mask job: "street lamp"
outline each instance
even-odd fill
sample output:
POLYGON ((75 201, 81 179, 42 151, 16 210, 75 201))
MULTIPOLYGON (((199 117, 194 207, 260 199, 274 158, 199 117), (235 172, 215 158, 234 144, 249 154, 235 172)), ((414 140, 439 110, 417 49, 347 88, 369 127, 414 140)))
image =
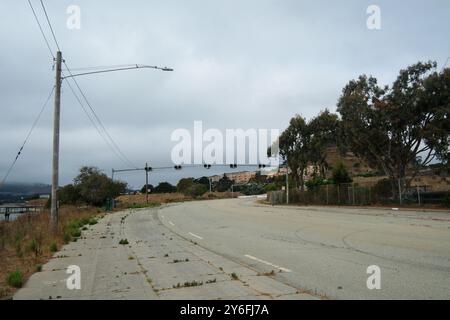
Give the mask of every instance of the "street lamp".
POLYGON ((59 182, 59 154, 60 132, 60 114, 61 88, 62 80, 88 75, 136 69, 155 69, 163 71, 173 71, 173 68, 143 65, 137 64, 131 67, 127 67, 94 71, 76 74, 72 74, 62 57, 62 53, 58 50, 56 58, 56 85, 54 107, 54 117, 53 140, 52 174, 51 213, 51 219, 54 231, 57 231, 58 221, 58 204, 57 193, 59 182), (65 64, 69 75, 65 76, 62 76, 62 64, 65 64))

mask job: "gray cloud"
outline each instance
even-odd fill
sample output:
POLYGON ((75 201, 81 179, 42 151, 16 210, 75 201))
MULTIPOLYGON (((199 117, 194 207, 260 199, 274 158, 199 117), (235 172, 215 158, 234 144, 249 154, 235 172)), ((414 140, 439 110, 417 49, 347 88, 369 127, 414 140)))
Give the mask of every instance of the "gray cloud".
MULTIPOLYGON (((139 63, 174 67, 176 72, 167 73, 144 70, 80 78, 79 82, 100 117, 117 143, 133 162, 141 165, 147 161, 156 166, 170 164, 170 133, 177 128, 192 128, 194 120, 203 120, 205 126, 219 128, 284 128, 295 113, 310 117, 326 107, 333 110, 342 88, 348 81, 363 73, 373 74, 383 83, 391 83, 399 69, 420 60, 435 60, 442 64, 450 54, 448 38, 450 6, 449 1, 376 1, 382 11, 382 30, 372 32, 366 28, 366 9, 373 1, 199 1, 102 1, 73 0, 69 1, 45 1, 67 63, 73 68, 93 66, 139 63), (82 12, 82 30, 66 29, 66 7, 72 4, 80 5, 82 12)), ((6 170, 51 88, 53 80, 52 62, 26 1, 1 1, 0 40, 3 46, 0 55, 1 72, 0 83, 1 110, 0 123, 0 175, 6 170)), ((61 152, 62 183, 69 183, 81 165, 95 165, 107 171, 124 166, 107 147, 76 102, 65 84, 63 90, 61 152)), ((11 176, 10 181, 50 182, 50 165, 52 108, 50 104, 11 176)), ((204 171, 186 171, 152 176, 154 184, 161 179, 174 181, 183 175, 201 175, 204 171)), ((131 185, 139 186, 143 183, 141 175, 123 176, 131 185)))

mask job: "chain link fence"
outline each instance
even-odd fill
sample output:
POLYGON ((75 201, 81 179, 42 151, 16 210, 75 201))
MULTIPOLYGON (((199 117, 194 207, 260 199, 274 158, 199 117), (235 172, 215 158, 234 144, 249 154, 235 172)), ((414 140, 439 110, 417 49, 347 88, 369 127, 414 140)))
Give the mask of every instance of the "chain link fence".
MULTIPOLYGON (((348 184, 332 185, 322 185, 303 191, 292 189, 289 190, 289 203, 308 205, 335 205, 358 206, 382 204, 399 204, 399 199, 397 194, 392 195, 392 192, 386 192, 386 190, 381 190, 373 185, 360 185, 353 183, 348 184)), ((402 204, 416 204, 420 205, 427 204, 442 204, 449 192, 425 192, 418 188, 409 188, 402 196, 402 204)), ((273 205, 286 203, 286 191, 274 191, 268 193, 268 202, 273 205)))

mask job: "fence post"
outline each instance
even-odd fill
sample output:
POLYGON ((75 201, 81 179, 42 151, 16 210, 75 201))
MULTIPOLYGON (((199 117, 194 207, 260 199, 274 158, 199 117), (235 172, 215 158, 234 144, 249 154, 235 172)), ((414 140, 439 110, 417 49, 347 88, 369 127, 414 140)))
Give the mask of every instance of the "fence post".
POLYGON ((328 183, 326 186, 326 203, 328 206, 329 202, 329 192, 328 183))
POLYGON ((354 183, 352 183, 352 193, 353 201, 353 205, 355 205, 355 196, 354 183))
POLYGON ((420 190, 419 185, 415 186, 417 187, 417 191, 418 201, 419 207, 421 205, 420 190))
POLYGON ((340 198, 340 184, 338 184, 337 187, 338 187, 337 191, 338 197, 338 204, 340 204, 341 203, 340 198))
POLYGON ((351 202, 350 195, 350 188, 348 184, 347 185, 347 201, 349 206, 351 202))

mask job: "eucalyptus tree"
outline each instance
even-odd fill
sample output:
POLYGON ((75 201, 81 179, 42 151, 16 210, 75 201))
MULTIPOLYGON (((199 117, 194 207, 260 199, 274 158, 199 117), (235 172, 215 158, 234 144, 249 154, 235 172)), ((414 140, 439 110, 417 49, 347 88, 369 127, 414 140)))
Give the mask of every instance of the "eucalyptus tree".
POLYGON ((280 154, 286 162, 292 174, 292 176, 297 185, 300 185, 301 190, 304 191, 304 175, 310 159, 311 145, 311 132, 306 121, 303 117, 296 115, 290 121, 288 128, 284 131, 282 133, 279 138, 279 148, 280 154))
POLYGON ((449 91, 450 83, 449 68, 440 72, 436 71, 436 62, 430 62, 424 63, 420 62, 400 71, 392 86, 380 87, 375 78, 362 75, 356 80, 350 81, 344 88, 337 107, 342 119, 342 136, 349 149, 362 158, 370 165, 378 167, 391 178, 391 185, 394 191, 397 187, 401 201, 402 190, 405 185, 409 185, 419 169, 427 165, 436 158, 448 161, 449 133, 449 123, 448 119, 450 106, 449 91))

